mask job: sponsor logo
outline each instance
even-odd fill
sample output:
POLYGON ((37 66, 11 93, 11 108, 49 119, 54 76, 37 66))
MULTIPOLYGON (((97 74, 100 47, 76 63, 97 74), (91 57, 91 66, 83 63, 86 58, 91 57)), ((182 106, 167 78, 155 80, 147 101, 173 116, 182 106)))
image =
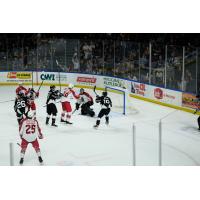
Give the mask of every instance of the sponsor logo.
POLYGON ((196 109, 200 107, 199 103, 194 101, 195 98, 196 100, 196 96, 192 94, 184 93, 182 95, 182 106, 194 109, 196 109))
POLYGON ((15 79, 26 80, 30 80, 32 77, 32 73, 28 72, 8 72, 7 77, 9 79, 15 79))
POLYGON ((142 96, 145 96, 145 92, 146 88, 145 84, 141 83, 135 83, 131 82, 131 92, 142 96))
POLYGON ((104 77, 104 85, 109 86, 118 87, 122 88, 126 88, 126 86, 124 85, 126 85, 124 80, 123 80, 116 78, 108 77, 104 77))
POLYGON ((57 74, 44 73, 40 75, 41 80, 54 81, 59 81, 60 79, 61 83, 63 81, 67 81, 67 75, 65 74, 59 74, 61 75, 57 74))
POLYGON ((159 88, 155 88, 157 89, 154 89, 154 94, 155 98, 159 99, 163 99, 163 90, 159 88))
POLYGON ((175 96, 167 93, 163 90, 161 88, 157 88, 155 89, 154 90, 154 97, 158 99, 170 100, 174 100, 177 98, 175 96))
POLYGON ((88 85, 94 85, 95 84, 97 79, 93 77, 92 78, 90 77, 77 77, 77 80, 76 80, 79 84, 88 85))
POLYGON ((96 83, 96 78, 82 77, 77 77, 77 82, 91 83, 96 83))
POLYGON ((44 80, 55 81, 55 74, 41 74, 40 78, 42 79, 40 80, 44 80))

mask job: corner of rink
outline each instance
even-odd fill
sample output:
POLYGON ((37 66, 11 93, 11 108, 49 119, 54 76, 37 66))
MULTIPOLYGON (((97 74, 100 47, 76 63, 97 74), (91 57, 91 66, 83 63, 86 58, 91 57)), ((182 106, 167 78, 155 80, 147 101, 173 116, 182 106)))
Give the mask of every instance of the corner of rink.
MULTIPOLYGON (((130 98, 131 103, 139 112, 129 115, 123 115, 120 106, 112 109, 109 127, 105 123, 105 119, 101 119, 101 125, 97 130, 92 127, 96 121, 96 117, 93 118, 80 115, 80 111, 76 111, 72 116, 73 125, 64 124, 60 122, 61 108, 60 102, 57 105, 58 110, 57 121, 58 127, 45 126, 46 110, 45 105, 47 94, 49 89, 48 85, 41 88, 39 99, 36 100, 37 112, 37 117, 44 135, 44 140, 39 140, 45 165, 71 166, 78 165, 107 165, 108 166, 125 165, 123 166, 132 165, 133 156, 132 125, 135 124, 136 128, 136 165, 158 165, 158 124, 160 119, 167 116, 162 122, 163 132, 163 165, 200 165, 200 151, 199 147, 200 143, 200 136, 197 130, 196 116, 182 111, 176 111, 172 108, 165 107, 133 98, 130 98)), ((0 122, 1 126, 0 137, 0 165, 9 165, 9 155, 8 146, 11 141, 15 144, 14 151, 14 164, 18 165, 20 153, 20 147, 16 144, 21 142, 18 132, 18 126, 13 106, 13 101, 4 103, 0 104, 0 122)), ((15 86, 0 86, 1 97, 1 101, 13 100, 15 98, 15 86)), ((37 156, 30 145, 25 156, 24 165, 38 165, 37 156)), ((117 102, 117 105, 121 103, 113 93, 108 93, 112 100, 117 102)), ((92 107, 97 115, 100 109, 100 105, 96 104, 92 107)), ((95 95, 91 88, 86 90, 95 98, 95 95)), ((74 101, 72 104, 74 110, 74 101)), ((80 90, 75 88, 77 92, 80 90)))

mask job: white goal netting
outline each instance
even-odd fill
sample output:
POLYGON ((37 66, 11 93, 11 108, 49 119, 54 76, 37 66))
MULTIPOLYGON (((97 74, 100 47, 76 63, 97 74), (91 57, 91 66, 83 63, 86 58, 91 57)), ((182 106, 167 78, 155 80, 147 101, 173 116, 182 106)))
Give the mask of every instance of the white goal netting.
POLYGON ((134 114, 138 113, 138 110, 135 108, 132 97, 131 98, 127 89, 118 88, 106 87, 107 93, 108 91, 108 96, 110 96, 112 101, 113 107, 112 106, 112 111, 126 115, 129 114, 134 114))

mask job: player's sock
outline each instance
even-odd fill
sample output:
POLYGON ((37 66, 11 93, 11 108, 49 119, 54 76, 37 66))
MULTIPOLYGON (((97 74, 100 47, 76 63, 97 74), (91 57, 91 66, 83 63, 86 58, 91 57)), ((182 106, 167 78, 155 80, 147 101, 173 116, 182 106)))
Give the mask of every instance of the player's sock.
POLYGON ((105 117, 106 121, 107 126, 109 123, 109 117, 107 116, 105 117))
POLYGON ((20 158, 20 162, 19 162, 21 166, 23 164, 24 160, 24 158, 20 158))
POLYGON ((66 121, 65 118, 65 114, 64 111, 61 115, 61 122, 65 122, 66 121))
POLYGON ((43 161, 43 160, 41 156, 39 156, 38 159, 41 164, 43 161))
POLYGON ((49 123, 49 119, 51 118, 47 117, 46 118, 46 125, 50 124, 49 123))

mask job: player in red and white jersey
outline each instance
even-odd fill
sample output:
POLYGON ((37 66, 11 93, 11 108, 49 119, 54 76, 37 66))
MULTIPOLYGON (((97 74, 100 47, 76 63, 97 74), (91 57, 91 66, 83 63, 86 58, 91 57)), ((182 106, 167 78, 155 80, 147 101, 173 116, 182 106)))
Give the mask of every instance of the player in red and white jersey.
POLYGON ((20 124, 19 129, 19 133, 22 140, 21 143, 21 149, 20 160, 20 164, 23 164, 24 158, 24 157, 28 144, 31 143, 36 152, 37 153, 39 162, 42 163, 43 161, 41 155, 39 144, 37 138, 38 137, 40 138, 38 139, 43 139, 43 135, 39 126, 39 124, 37 120, 33 118, 34 116, 35 115, 31 112, 30 111, 27 115, 27 118, 23 119, 20 124))
POLYGON ((39 97, 39 92, 36 92, 33 88, 29 88, 26 95, 28 99, 28 102, 30 106, 30 108, 32 111, 34 115, 35 118, 36 116, 36 110, 35 99, 39 97))
POLYGON ((23 85, 22 82, 18 82, 20 83, 17 85, 19 85, 16 89, 16 95, 20 94, 18 93, 24 93, 22 94, 27 95, 28 91, 23 85))
POLYGON ((73 84, 69 84, 68 88, 65 88, 63 94, 63 96, 61 98, 62 110, 63 110, 61 114, 61 122, 66 122, 68 124, 73 124, 69 121, 71 117, 71 115, 72 109, 70 101, 74 98, 77 99, 79 98, 79 95, 75 93, 75 91, 73 89, 73 84))

